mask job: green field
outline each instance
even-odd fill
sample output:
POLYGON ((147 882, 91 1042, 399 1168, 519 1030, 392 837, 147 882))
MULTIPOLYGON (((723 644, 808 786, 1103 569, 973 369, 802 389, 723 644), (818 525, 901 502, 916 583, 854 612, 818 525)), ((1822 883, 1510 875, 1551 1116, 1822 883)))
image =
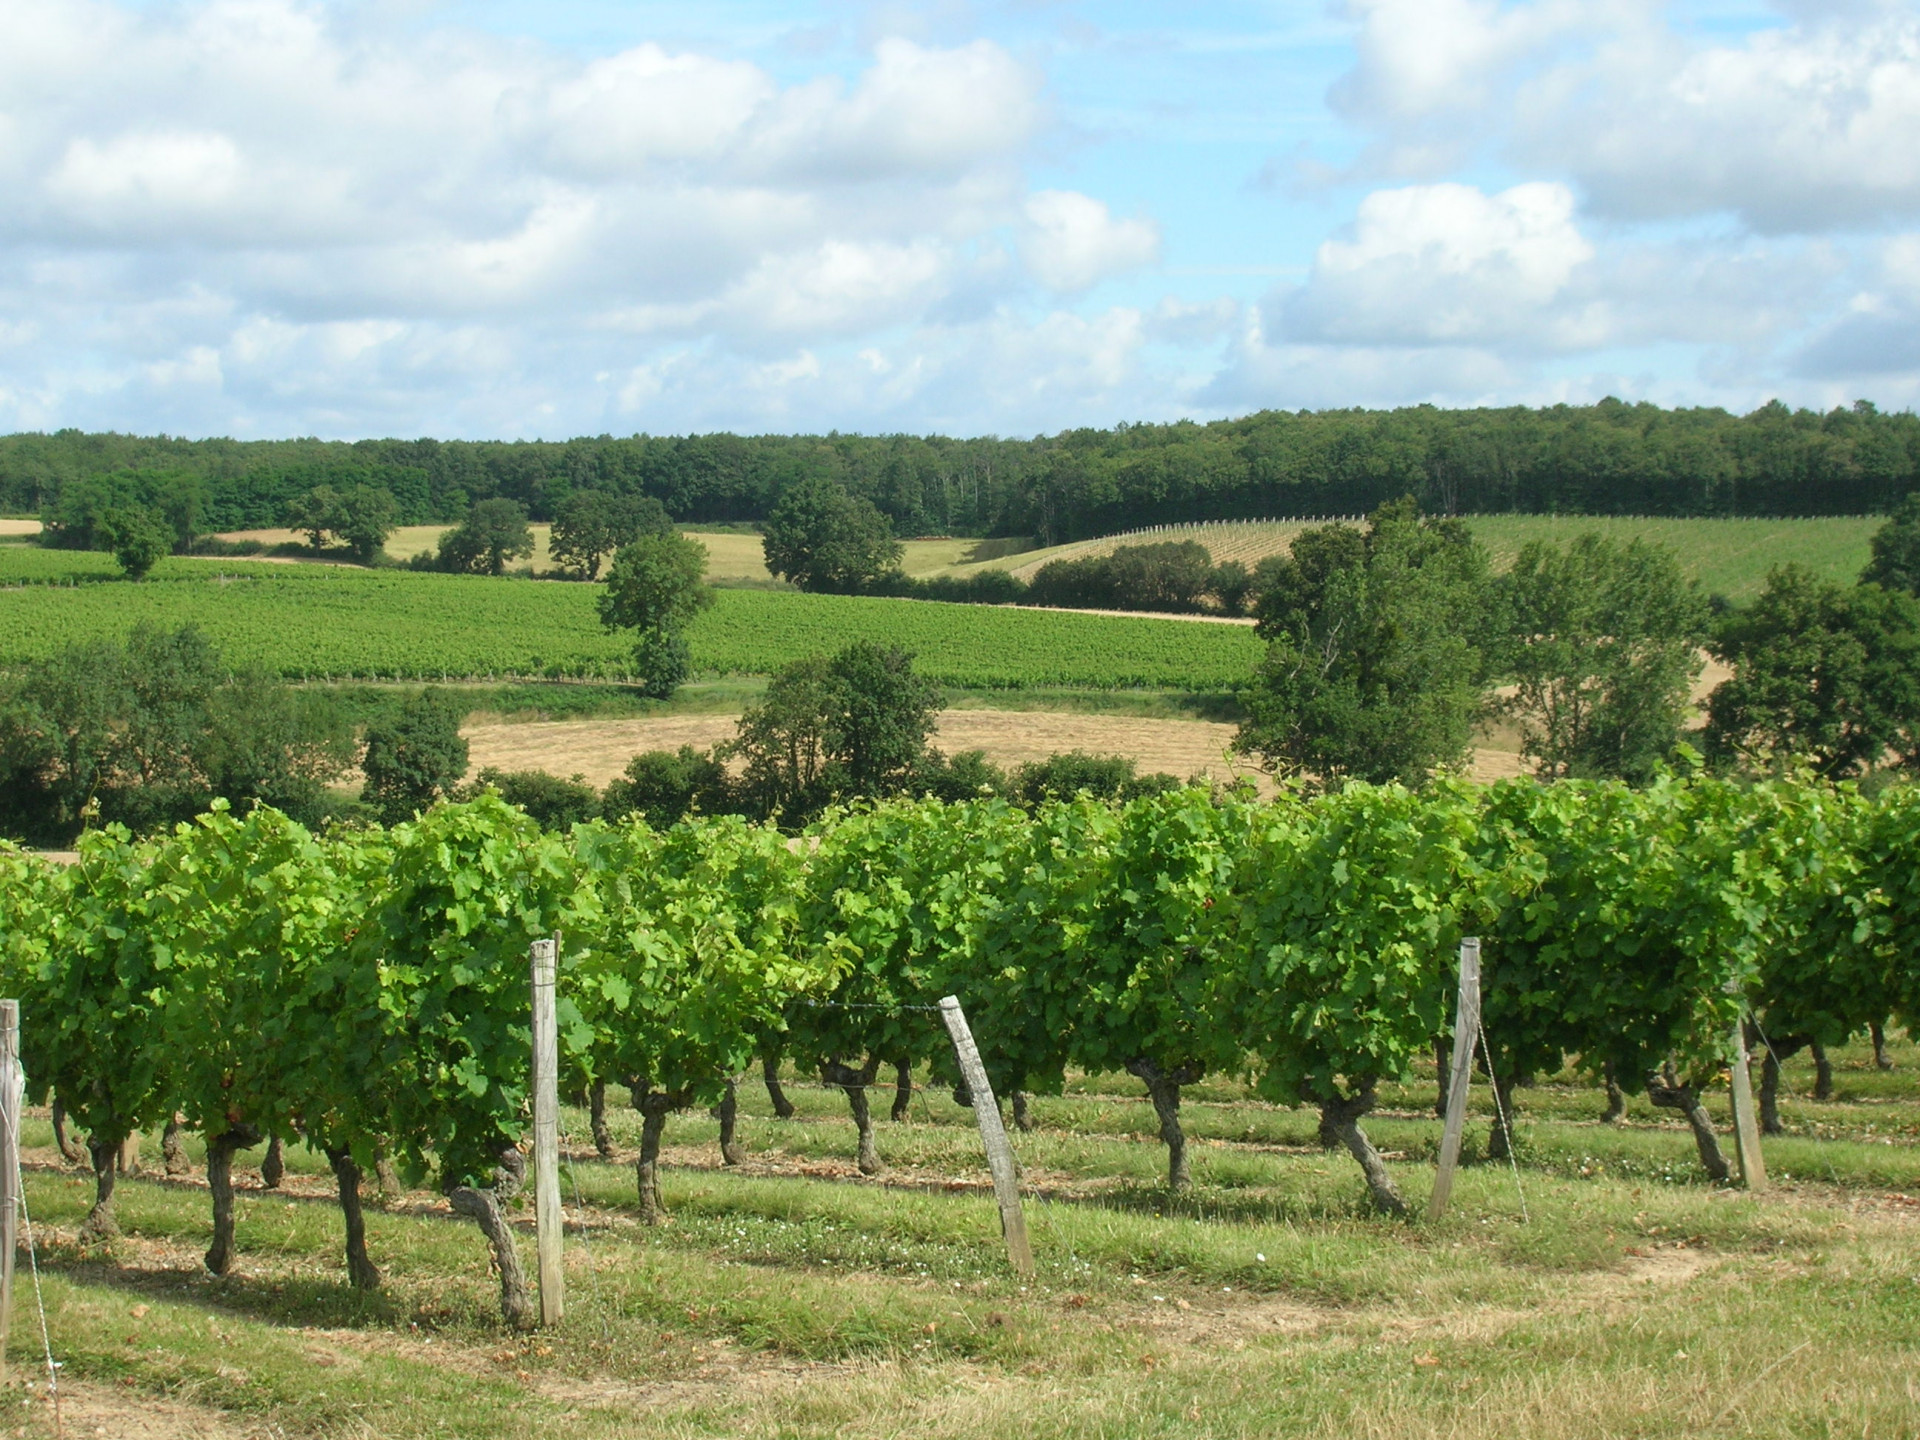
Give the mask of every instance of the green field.
MULTIPOLYGON (((346 568, 167 559, 142 584, 124 582, 107 555, 9 547, 0 554, 0 666, 27 663, 75 641, 122 636, 133 624, 198 625, 234 666, 256 666, 287 676, 430 678, 619 676, 626 673, 631 644, 597 624, 594 586, 346 568)), ((1062 687, 1220 691, 1245 680, 1258 662, 1261 646, 1248 627, 869 598, 723 589, 690 632, 696 668, 707 674, 766 674, 797 658, 864 639, 900 645, 917 654, 920 670, 940 684, 975 689, 1062 687)))
MULTIPOLYGON (((203 1272, 209 1209, 195 1137, 192 1175, 123 1179, 117 1201, 126 1236, 106 1247, 75 1244, 92 1178, 57 1161, 44 1115, 24 1126, 29 1201, 66 1435, 506 1440, 760 1435, 799 1440, 932 1436, 947 1440, 1251 1440, 1278 1435, 1436 1439, 1912 1436, 1920 1426, 1920 1147, 1920 1050, 1896 1042, 1894 1072, 1877 1072, 1861 1047, 1838 1054, 1837 1098, 1814 1103, 1804 1055, 1788 1063, 1787 1135, 1766 1142, 1777 1189, 1759 1197, 1702 1184, 1687 1130, 1635 1101, 1622 1125, 1596 1124, 1602 1097, 1567 1074, 1520 1093, 1519 1165, 1468 1164, 1444 1221, 1390 1222, 1367 1213, 1354 1163, 1314 1143, 1314 1112, 1259 1103, 1230 1079, 1190 1086, 1182 1116, 1196 1147, 1193 1191, 1169 1195, 1152 1111, 1126 1077, 1087 1079, 1033 1105, 1041 1128, 1016 1136, 1039 1275, 1027 1286, 1009 1277, 971 1115, 927 1083, 905 1123, 879 1122, 884 1177, 855 1174, 844 1098, 800 1082, 794 1120, 774 1120, 758 1084, 742 1087, 744 1165, 720 1167, 714 1121, 695 1111, 668 1124, 665 1190, 671 1225, 637 1225, 632 1164, 638 1117, 614 1108, 615 1160, 595 1156, 582 1111, 563 1111, 568 1311, 561 1328, 520 1336, 503 1329, 480 1235, 428 1191, 369 1202, 369 1248, 387 1279, 372 1295, 347 1288, 325 1160, 294 1146, 281 1190, 261 1188, 256 1148, 236 1164, 239 1263, 222 1279, 203 1272)), ((1437 1137, 1430 1077, 1388 1089, 1368 1126, 1416 1204, 1425 1199, 1437 1137)), ((24 1263, 15 1284, 13 1434, 52 1435, 34 1296, 24 1263)), ((1467 1153, 1483 1152, 1491 1103, 1477 1077, 1467 1153)), ((520 1250, 533 1259, 523 1199, 520 1250)))
MULTIPOLYGON (((1618 540, 1639 538, 1669 547, 1678 555, 1683 571, 1707 592, 1745 603, 1761 593, 1769 567, 1794 561, 1835 582, 1852 584, 1869 557, 1869 538, 1883 522, 1882 517, 1830 517, 1775 520, 1638 517, 1553 516, 1505 514, 1465 517, 1474 534, 1491 551, 1497 570, 1508 567, 1523 544, 1538 539, 1563 544, 1579 533, 1594 531, 1618 540)), ((1103 554, 1122 544, 1193 540, 1206 546, 1216 563, 1232 559, 1250 565, 1269 555, 1283 553, 1305 521, 1192 525, 1162 532, 1088 540, 955 567, 951 573, 966 575, 985 568, 1003 568, 1027 578, 1049 560, 1103 554)))

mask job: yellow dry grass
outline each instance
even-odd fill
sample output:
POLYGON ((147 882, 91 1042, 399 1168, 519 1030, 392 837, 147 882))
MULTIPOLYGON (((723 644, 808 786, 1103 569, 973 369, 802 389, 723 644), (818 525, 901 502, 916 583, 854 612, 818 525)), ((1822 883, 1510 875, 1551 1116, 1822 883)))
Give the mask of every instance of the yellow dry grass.
MULTIPOLYGON (((1167 773, 1183 779, 1202 775, 1222 783, 1239 775, 1252 778, 1264 796, 1274 792, 1271 779, 1228 751, 1236 727, 1218 722, 1036 711, 959 709, 943 711, 933 743, 949 754, 978 749, 997 765, 1008 768, 1070 750, 1131 757, 1141 773, 1167 773)), ((737 715, 703 714, 608 720, 524 722, 480 721, 462 729, 470 748, 470 776, 487 767, 509 771, 540 770, 564 777, 578 775, 598 789, 622 773, 634 754, 689 745, 703 749, 734 736, 737 715)), ((1521 759, 1509 749, 1476 748, 1470 773, 1482 781, 1525 772, 1521 759)))
POLYGON ((42 526, 40 521, 32 519, 0 519, 0 536, 12 536, 35 535, 41 532, 42 526))

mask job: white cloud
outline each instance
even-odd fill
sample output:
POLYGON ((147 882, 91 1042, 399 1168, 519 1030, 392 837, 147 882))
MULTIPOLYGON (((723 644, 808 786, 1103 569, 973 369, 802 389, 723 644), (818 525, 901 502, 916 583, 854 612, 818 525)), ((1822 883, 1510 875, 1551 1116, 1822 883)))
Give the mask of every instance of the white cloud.
POLYGON ((1597 214, 1633 220, 1730 212, 1762 233, 1825 232, 1920 214, 1920 18, 1910 0, 1788 5, 1790 23, 1717 42, 1684 32, 1665 8, 1648 0, 1542 0, 1526 5, 1483 0, 1350 0, 1356 28, 1357 63, 1331 92, 1335 105, 1373 138, 1359 172, 1424 177, 1458 168, 1486 147, 1530 174, 1570 181, 1597 214))
MULTIPOLYGON (((1574 199, 1564 185, 1534 182, 1490 196, 1471 186, 1451 183, 1377 191, 1363 199, 1351 235, 1321 244, 1309 280, 1284 304, 1285 328, 1290 337, 1326 342, 1456 344, 1532 338, 1595 251, 1574 222, 1574 199)), ((1559 315, 1559 326, 1579 325, 1577 317, 1559 315)))
POLYGON ((1115 219, 1105 204, 1079 192, 1051 190, 1032 195, 1025 204, 1027 228, 1022 240, 1022 256, 1040 283, 1057 292, 1081 291, 1110 276, 1154 262, 1159 256, 1160 238, 1158 227, 1144 219, 1115 219))

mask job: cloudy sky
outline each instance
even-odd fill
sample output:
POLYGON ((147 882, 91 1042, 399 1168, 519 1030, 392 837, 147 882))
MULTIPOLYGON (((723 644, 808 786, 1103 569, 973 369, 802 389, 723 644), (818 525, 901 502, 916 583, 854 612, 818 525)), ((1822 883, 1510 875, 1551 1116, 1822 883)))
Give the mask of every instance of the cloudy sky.
POLYGON ((1012 434, 1283 407, 1649 398, 1667 404, 1920 404, 1920 0, 1215 0, 1203 5, 1141 0, 882 0, 0 0, 0 430, 81 428, 235 435, 550 437, 607 432, 895 430, 1012 434))

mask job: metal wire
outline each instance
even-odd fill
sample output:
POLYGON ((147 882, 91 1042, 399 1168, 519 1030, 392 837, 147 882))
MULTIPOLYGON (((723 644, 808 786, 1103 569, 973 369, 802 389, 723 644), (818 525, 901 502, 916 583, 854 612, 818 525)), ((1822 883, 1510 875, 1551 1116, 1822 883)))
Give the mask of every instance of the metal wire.
MULTIPOLYGON (((25 1189, 24 1176, 15 1165, 20 1182, 15 1199, 22 1221, 22 1230, 28 1249, 35 1301, 48 1376, 48 1390, 54 1413, 56 1437, 64 1434, 56 1374, 61 1365, 53 1357, 40 1273, 37 1262, 37 1249, 25 1189)), ((6 1078, 15 1086, 16 1096, 25 1097, 25 1071, 16 1059, 14 1076, 6 1078)), ((11 1130, 1 1138, 13 1155, 18 1156, 19 1138, 17 1131, 11 1130)), ((17 1118, 18 1103, 13 1108, 17 1118)))
POLYGON ((1507 1152, 1522 1215, 1523 1223, 1531 1223, 1515 1155, 1515 1135, 1507 1109, 1503 1101, 1495 1073, 1489 1044, 1483 1026, 1478 1026, 1478 1036, 1501 1127, 1507 1138, 1507 1152))

